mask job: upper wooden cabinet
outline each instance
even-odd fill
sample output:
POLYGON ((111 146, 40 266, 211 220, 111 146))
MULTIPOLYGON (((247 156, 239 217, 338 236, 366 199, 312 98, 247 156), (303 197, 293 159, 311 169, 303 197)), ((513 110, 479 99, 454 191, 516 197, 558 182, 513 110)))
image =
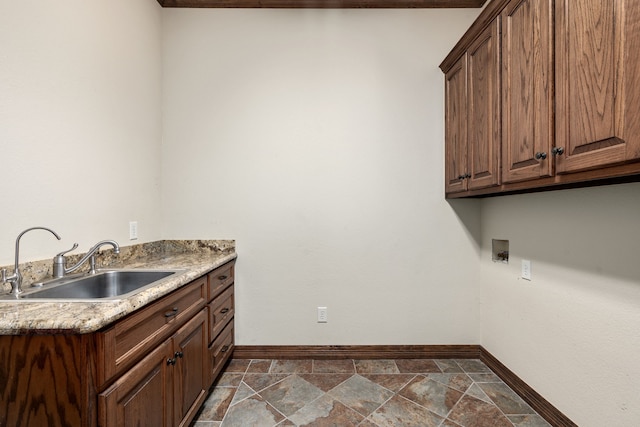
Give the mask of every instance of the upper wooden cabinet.
POLYGON ((485 9, 440 66, 446 76, 446 197, 478 196, 640 180, 640 119, 635 112, 640 106, 640 19, 640 2, 632 0, 494 0, 485 9), (491 84, 492 67, 485 60, 484 77, 474 76, 481 62, 472 63, 472 53, 486 42, 487 34, 493 34, 491 45, 499 45, 496 74, 500 84, 491 84), (450 149, 461 144, 450 142, 463 134, 467 134, 467 170, 460 174, 452 173, 450 149), (460 90, 450 90, 456 69, 467 70, 466 102, 460 99, 460 90), (452 105, 466 106, 467 122, 450 123, 452 105), (489 131, 487 116, 479 113, 478 100, 482 95, 486 115, 495 114, 501 124, 489 131), (473 83, 486 90, 491 87, 500 104, 496 107, 485 93, 474 92, 473 83), (498 169, 492 169, 487 161, 487 149, 493 149, 500 157, 496 162, 498 169), (489 135, 498 141, 494 146, 485 145, 489 135), (469 180, 464 184, 451 181, 458 176, 469 180), (475 187, 473 181, 481 176, 487 180, 475 187), (487 182, 492 175, 500 179, 487 182))
POLYGON ((548 158, 553 145, 554 136, 553 123, 553 59, 552 2, 535 0, 511 0, 502 11, 502 103, 503 107, 502 120, 502 182, 507 183, 543 177, 552 175, 552 163, 548 158))
POLYGON ((500 129, 500 97, 499 60, 500 54, 499 31, 499 17, 485 29, 464 54, 447 73, 445 78, 446 104, 445 109, 447 138, 445 147, 446 157, 445 173, 446 177, 445 189, 447 193, 496 186, 500 181, 499 171, 500 129))
POLYGON ((556 65, 557 133, 556 146, 564 152, 557 156, 557 174, 597 168, 606 165, 626 162, 640 158, 640 122, 637 116, 640 102, 640 3, 636 0, 579 0, 557 0, 556 5, 556 65))

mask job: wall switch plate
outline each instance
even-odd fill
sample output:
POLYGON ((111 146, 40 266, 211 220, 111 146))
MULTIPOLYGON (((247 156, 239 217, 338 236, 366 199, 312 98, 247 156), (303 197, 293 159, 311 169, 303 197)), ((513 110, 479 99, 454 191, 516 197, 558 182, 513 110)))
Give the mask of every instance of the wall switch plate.
POLYGON ((328 321, 328 316, 327 307, 317 307, 317 322, 320 323, 327 323, 328 321))
POLYGON ((137 240, 138 238, 138 225, 137 221, 130 221, 129 224, 129 239, 132 240, 137 240))
POLYGON ((526 280, 531 280, 531 261, 529 260, 524 260, 523 258, 522 263, 522 268, 521 277, 526 280))

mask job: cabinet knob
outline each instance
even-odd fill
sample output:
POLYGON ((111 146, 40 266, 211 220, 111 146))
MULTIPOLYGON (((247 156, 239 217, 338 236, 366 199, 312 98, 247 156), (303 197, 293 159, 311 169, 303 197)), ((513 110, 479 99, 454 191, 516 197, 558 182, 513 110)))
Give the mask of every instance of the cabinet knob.
POLYGON ((222 280, 220 281, 226 280, 228 276, 224 275, 222 275, 218 277, 218 280, 222 280))
POLYGON ((557 155, 562 155, 564 152, 564 148, 562 147, 555 147, 552 149, 552 153, 555 157, 557 155))
POLYGON ((177 358, 183 358, 183 352, 181 351, 177 352, 175 352, 174 357, 174 361, 177 358))
POLYGON ((225 313, 229 312, 229 308, 224 308, 220 310, 221 315, 222 314, 226 314, 225 313))
POLYGON ((464 178, 471 178, 471 175, 467 173, 464 175, 464 178))
POLYGON ((167 318, 172 317, 176 315, 177 315, 179 309, 176 306, 169 311, 165 312, 164 316, 167 318))
POLYGON ((229 350, 229 346, 227 345, 226 345, 222 347, 221 352, 222 353, 224 353, 228 351, 229 350))
POLYGON ((170 366, 174 366, 176 363, 176 358, 170 358, 168 359, 167 360, 167 365, 170 366))
POLYGON ((535 159, 539 160, 548 158, 547 157, 547 153, 545 152, 537 152, 535 155, 535 159))
POLYGON ((462 180, 466 178, 467 177, 466 174, 464 175, 459 175, 458 178, 460 180, 462 180))

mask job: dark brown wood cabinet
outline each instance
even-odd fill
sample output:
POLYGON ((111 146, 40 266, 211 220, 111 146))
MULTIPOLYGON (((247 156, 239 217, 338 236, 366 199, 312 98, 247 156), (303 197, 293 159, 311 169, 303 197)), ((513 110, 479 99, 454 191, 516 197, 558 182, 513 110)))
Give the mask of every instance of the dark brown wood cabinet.
MULTIPOLYGON (((640 18, 640 2, 632 0, 590 0, 577 2, 569 0, 494 0, 485 9, 441 65, 446 81, 445 121, 446 179, 445 189, 447 197, 468 197, 632 181, 640 181, 640 119, 635 112, 640 104, 640 18), (474 100, 471 51, 486 40, 487 33, 497 34, 501 48, 499 63, 501 85, 492 85, 501 99, 501 108, 490 110, 499 112, 501 124, 493 135, 499 135, 500 167, 500 182, 489 184, 489 176, 494 172, 488 166, 484 135, 488 133, 488 118, 473 111, 474 100), (451 166, 453 157, 449 153, 450 147, 455 147, 463 132, 469 141, 467 159, 468 171, 461 173, 451 166), (450 90, 452 77, 461 70, 467 72, 466 104, 462 98, 462 89, 450 90), (464 128, 450 112, 452 106, 464 105, 469 119, 464 128), (480 185, 473 185, 477 177, 487 179, 480 185), (457 182, 456 178, 469 180, 467 184, 457 182)), ((481 83, 490 88, 486 77, 481 83)))
POLYGON ((79 335, 30 335, 0 336, 0 425, 23 426, 37 425, 98 427, 121 426, 177 427, 189 425, 205 400, 210 387, 233 352, 233 331, 234 301, 233 290, 235 261, 231 261, 120 320, 94 333, 79 335), (210 312, 213 308, 217 310, 214 326, 209 324, 210 312))
POLYGON ((553 164, 550 158, 550 154, 554 141, 553 114, 553 53, 552 2, 535 0, 512 0, 505 7, 501 14, 502 20, 502 130, 502 183, 508 183, 551 176, 553 172, 553 164))
POLYGON ((445 109, 447 138, 445 148, 445 156, 446 192, 464 191, 494 186, 500 184, 500 97, 499 62, 500 54, 499 31, 499 16, 485 29, 446 75, 446 105, 445 109))

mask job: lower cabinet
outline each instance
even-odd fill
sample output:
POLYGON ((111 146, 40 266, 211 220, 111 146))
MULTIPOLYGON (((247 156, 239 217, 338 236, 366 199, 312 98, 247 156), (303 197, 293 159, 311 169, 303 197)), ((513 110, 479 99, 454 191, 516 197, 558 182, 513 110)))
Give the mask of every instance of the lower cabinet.
POLYGON ((209 360, 205 357, 207 345, 207 307, 196 315, 173 335, 162 343, 152 352, 127 372, 110 387, 98 396, 100 426, 182 426, 188 424, 204 401, 210 383, 209 360))
POLYGON ((101 427, 123 426, 180 427, 189 425, 206 399, 209 389, 232 354, 234 339, 233 329, 234 301, 233 296, 234 260, 98 331, 88 334, 64 334, 0 336, 0 426, 101 427))

